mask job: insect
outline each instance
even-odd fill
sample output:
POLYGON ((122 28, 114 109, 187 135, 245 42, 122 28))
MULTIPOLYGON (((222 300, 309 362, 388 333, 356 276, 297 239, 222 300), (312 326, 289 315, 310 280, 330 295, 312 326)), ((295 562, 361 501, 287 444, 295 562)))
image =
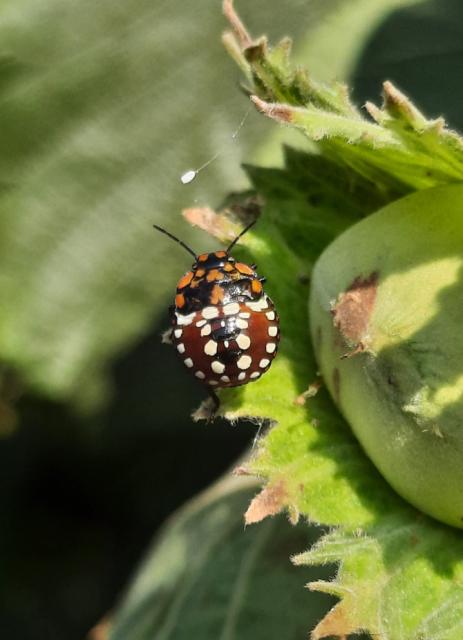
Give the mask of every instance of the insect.
POLYGON ((198 255, 186 244, 161 227, 152 225, 158 230, 177 242, 193 256, 195 260, 191 268, 178 282, 174 305, 172 309, 172 342, 187 368, 209 387, 212 396, 216 399, 213 389, 238 386, 258 379, 268 370, 277 352, 280 336, 278 316, 273 303, 263 290, 264 278, 258 277, 255 266, 236 261, 229 252, 254 223, 253 221, 236 237, 227 249, 198 255))

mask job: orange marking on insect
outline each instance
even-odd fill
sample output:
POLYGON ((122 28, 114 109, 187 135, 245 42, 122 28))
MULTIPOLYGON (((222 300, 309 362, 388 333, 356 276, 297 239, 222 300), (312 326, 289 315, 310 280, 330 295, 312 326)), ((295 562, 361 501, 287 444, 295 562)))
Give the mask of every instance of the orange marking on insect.
POLYGON ((200 268, 195 271, 195 278, 200 278, 204 276, 206 272, 206 271, 204 268, 200 268))
POLYGON ((251 288, 254 293, 261 293, 263 289, 261 282, 257 279, 253 279, 251 283, 251 288))
POLYGON ((222 279, 222 275, 220 271, 216 269, 211 269, 207 275, 206 278, 208 282, 211 282, 215 280, 219 280, 222 279))
POLYGON ((247 265, 244 263, 239 263, 239 262, 235 264, 236 268, 241 274, 246 275, 254 275, 254 271, 247 265))
POLYGON ((214 253, 217 258, 222 258, 226 257, 227 253, 224 251, 218 251, 214 253))
POLYGON ((228 262, 223 266, 223 270, 227 272, 230 272, 235 270, 235 267, 232 263, 228 262))
POLYGON ((183 294, 181 293, 180 293, 175 296, 175 304, 177 308, 182 308, 185 304, 185 298, 183 294))
POLYGON ((224 297, 224 290, 221 286, 217 284, 213 286, 210 297, 210 303, 214 305, 218 304, 223 301, 224 297))
POLYGON ((209 254, 207 253, 205 253, 198 256, 198 262, 204 262, 208 260, 209 254))
POLYGON ((190 271, 189 271, 180 279, 177 285, 177 289, 182 289, 188 286, 191 282, 194 274, 190 271))

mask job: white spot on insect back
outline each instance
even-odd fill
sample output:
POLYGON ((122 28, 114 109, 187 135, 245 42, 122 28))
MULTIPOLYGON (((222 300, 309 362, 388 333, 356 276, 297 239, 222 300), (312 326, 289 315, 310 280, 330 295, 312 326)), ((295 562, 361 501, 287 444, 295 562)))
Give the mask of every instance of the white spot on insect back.
POLYGON ((235 302, 236 303, 230 303, 224 306, 223 309, 223 313, 226 315, 233 315, 238 313, 240 309, 240 308, 239 304, 235 302))
POLYGON ((189 368, 193 367, 193 362, 191 358, 188 358, 184 360, 184 364, 189 368))
POLYGON ((215 380, 209 380, 206 382, 210 385, 214 385, 212 386, 218 385, 218 382, 215 380))
POLYGON ((270 354, 274 353, 276 348, 276 344, 274 343, 267 343, 266 346, 266 352, 270 354))
POLYGON ((200 320, 196 322, 196 326, 199 328, 204 326, 205 325, 207 321, 203 319, 201 320, 200 320))
POLYGON ((236 339, 236 341, 240 349, 248 349, 251 343, 250 337, 244 334, 239 334, 236 339))
POLYGON ((180 354, 183 354, 185 351, 185 345, 183 343, 179 343, 177 346, 177 349, 180 354))
POLYGON ((261 360, 258 367, 265 368, 270 364, 270 360, 265 358, 261 359, 261 360))
POLYGON ((255 379, 257 378, 262 374, 258 371, 253 372, 250 376, 250 378, 255 379))
POLYGON ((237 364, 238 368, 244 370, 248 369, 250 366, 252 362, 252 358, 248 355, 243 355, 238 359, 237 364))
POLYGON ((235 323, 237 327, 241 329, 245 329, 248 328, 248 323, 247 321, 240 318, 237 318, 235 323))
POLYGON ((268 305, 266 296, 262 296, 258 301, 250 301, 246 303, 247 307, 254 311, 261 311, 269 307, 268 306, 268 305))
POLYGON ((196 314, 196 312, 192 312, 192 313, 187 315, 183 315, 177 312, 176 313, 176 317, 178 326, 179 325, 185 325, 183 326, 190 325, 193 321, 193 320, 196 314))
POLYGON ((243 380, 246 378, 246 374, 244 371, 242 372, 238 375, 238 380, 242 381, 243 380))
POLYGON ((251 314, 248 312, 240 312, 239 315, 240 318, 245 318, 243 319, 250 318, 251 314))
MULTIPOLYGON (((211 332, 211 328, 210 324, 205 324, 202 328, 200 334, 202 336, 208 336, 211 332)), ((202 321, 205 322, 207 321, 202 321)))
POLYGON ((218 317, 219 313, 217 308, 216 307, 208 306, 209 307, 205 307, 202 311, 202 315, 204 317, 202 318, 211 319, 218 317))
POLYGON ((278 333, 278 328, 275 326, 269 326, 268 329, 268 335, 272 337, 276 337, 278 333))
POLYGON ((226 383, 230 382, 230 378, 228 376, 224 375, 220 378, 221 381, 226 383))
POLYGON ((195 374, 196 377, 200 379, 205 379, 205 374, 201 371, 196 371, 195 374))
POLYGON ((210 340, 205 344, 204 348, 204 352, 206 355, 213 356, 217 353, 217 344, 214 340, 210 340))
POLYGON ((270 311, 266 313, 266 317, 270 320, 274 320, 276 316, 274 311, 270 311))
POLYGON ((224 364, 218 361, 213 361, 211 364, 211 368, 214 373, 221 374, 224 372, 225 368, 224 364))
POLYGON ((175 328, 174 333, 175 338, 179 339, 182 335, 183 331, 182 329, 176 329, 175 328))

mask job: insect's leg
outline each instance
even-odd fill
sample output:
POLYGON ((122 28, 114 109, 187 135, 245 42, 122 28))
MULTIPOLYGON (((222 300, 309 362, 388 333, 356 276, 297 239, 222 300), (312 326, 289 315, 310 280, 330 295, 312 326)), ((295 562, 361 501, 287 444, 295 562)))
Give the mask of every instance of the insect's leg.
POLYGON ((166 330, 162 334, 162 344, 173 344, 173 339, 172 341, 173 333, 173 326, 175 323, 175 305, 170 305, 168 310, 170 322, 172 326, 166 330))
POLYGON ((218 410, 219 410, 220 406, 220 402, 219 398, 213 389, 209 388, 208 390, 209 392, 209 396, 212 402, 212 407, 210 413, 210 414, 207 419, 208 424, 209 423, 214 421, 218 410))

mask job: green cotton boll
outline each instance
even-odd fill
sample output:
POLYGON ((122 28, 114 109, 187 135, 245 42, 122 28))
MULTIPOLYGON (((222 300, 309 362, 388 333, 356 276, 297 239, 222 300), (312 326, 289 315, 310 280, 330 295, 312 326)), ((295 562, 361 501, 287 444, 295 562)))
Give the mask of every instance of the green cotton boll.
POLYGON ((419 192, 394 202, 353 226, 334 241, 319 258, 314 269, 310 302, 311 332, 320 370, 332 397, 376 467, 401 496, 422 511, 446 523, 463 529, 463 184, 456 184, 419 192))

